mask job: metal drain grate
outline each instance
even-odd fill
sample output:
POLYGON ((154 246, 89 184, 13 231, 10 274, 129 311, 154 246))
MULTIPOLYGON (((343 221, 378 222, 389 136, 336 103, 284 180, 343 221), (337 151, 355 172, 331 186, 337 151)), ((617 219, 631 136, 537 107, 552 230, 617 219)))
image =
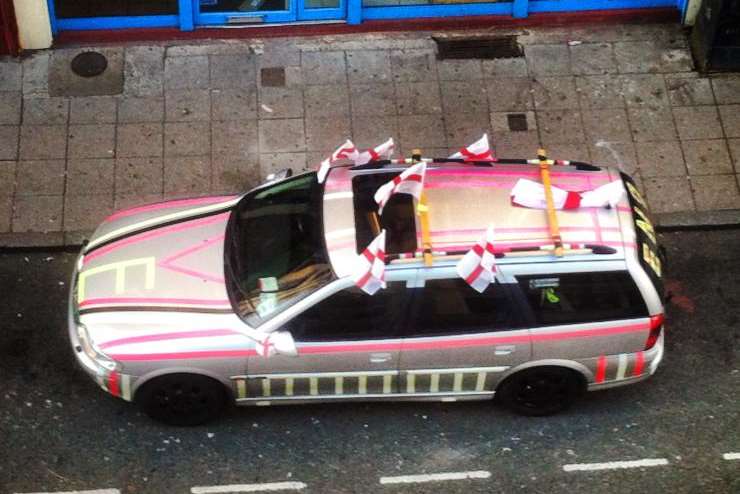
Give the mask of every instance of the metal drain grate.
POLYGON ((523 52, 522 47, 518 44, 516 35, 507 36, 466 38, 446 39, 433 38, 438 47, 438 53, 437 57, 439 60, 452 59, 484 59, 515 58, 523 56, 523 52))

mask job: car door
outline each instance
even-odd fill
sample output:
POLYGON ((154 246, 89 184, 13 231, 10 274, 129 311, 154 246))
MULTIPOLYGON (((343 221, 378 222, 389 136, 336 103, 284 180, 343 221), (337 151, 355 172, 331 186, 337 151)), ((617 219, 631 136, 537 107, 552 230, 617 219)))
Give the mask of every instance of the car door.
POLYGON ((457 395, 492 395, 502 374, 512 367, 528 361, 531 355, 530 337, 518 303, 511 296, 511 292, 507 286, 498 282, 491 284, 482 294, 474 290, 450 268, 424 269, 416 283, 419 287, 415 302, 413 319, 408 326, 408 331, 403 341, 400 360, 400 392, 407 395, 434 396, 457 395))
POLYGON ((288 321, 280 329, 290 331, 296 342, 299 354, 295 357, 278 355, 268 358, 257 356, 248 358, 247 366, 248 370, 246 388, 238 401, 333 400, 390 397, 398 392, 398 367, 401 341, 400 332, 406 321, 409 296, 406 280, 388 281, 386 289, 380 290, 371 296, 356 288, 350 280, 342 280, 337 283, 337 290, 288 321))

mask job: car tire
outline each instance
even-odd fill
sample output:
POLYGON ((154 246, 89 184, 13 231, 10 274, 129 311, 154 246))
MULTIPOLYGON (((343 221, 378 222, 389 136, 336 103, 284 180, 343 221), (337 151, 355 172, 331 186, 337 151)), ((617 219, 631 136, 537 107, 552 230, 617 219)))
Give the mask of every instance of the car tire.
POLYGON ((543 366, 526 369, 509 376, 499 387, 496 394, 500 399, 503 405, 517 414, 529 416, 543 416, 555 414, 568 409, 585 388, 585 382, 582 376, 572 370, 560 367, 543 366))
POLYGON ((211 378, 201 375, 182 373, 177 373, 157 377, 145 383, 141 389, 137 391, 135 399, 143 412, 153 419, 170 425, 183 426, 194 426, 216 419, 224 410, 227 403, 228 394, 223 384, 211 378))

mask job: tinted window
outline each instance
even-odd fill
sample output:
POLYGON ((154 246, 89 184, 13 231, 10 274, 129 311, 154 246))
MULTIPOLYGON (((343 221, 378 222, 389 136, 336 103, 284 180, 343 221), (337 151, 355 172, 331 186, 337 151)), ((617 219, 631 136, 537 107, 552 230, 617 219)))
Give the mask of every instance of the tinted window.
POLYGON ((519 284, 534 311, 537 322, 541 325, 550 325, 646 317, 648 313, 644 302, 630 275, 626 272, 599 272, 595 273, 579 273, 525 276, 518 277, 519 284))
POLYGON ((504 287, 497 284, 490 285, 482 294, 472 289, 463 279, 445 279, 443 280, 427 280, 422 291, 416 327, 413 332, 417 336, 481 332, 512 329, 519 326, 516 309, 511 302, 504 287))
POLYGON ((346 289, 331 296, 291 320, 286 327, 297 341, 329 341, 379 339, 393 337, 403 314, 407 291, 405 282, 389 282, 386 290, 381 289, 371 296, 354 287, 346 289))

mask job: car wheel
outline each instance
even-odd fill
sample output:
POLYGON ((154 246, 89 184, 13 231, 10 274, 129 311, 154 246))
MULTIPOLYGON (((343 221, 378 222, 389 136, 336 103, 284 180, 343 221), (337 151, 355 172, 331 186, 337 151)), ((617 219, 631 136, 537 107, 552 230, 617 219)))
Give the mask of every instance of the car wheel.
POLYGON ((528 368, 509 377, 500 385, 497 393, 506 407, 519 414, 530 416, 543 416, 555 414, 568 408, 582 392, 585 387, 585 383, 582 376, 571 370, 559 367, 543 367, 528 368))
POLYGON ((227 392, 221 383, 213 379, 201 375, 180 373, 170 374, 155 378, 143 385, 136 395, 136 401, 144 412, 151 418, 171 425, 184 426, 194 426, 210 421, 218 417, 223 411, 227 403, 227 392))

